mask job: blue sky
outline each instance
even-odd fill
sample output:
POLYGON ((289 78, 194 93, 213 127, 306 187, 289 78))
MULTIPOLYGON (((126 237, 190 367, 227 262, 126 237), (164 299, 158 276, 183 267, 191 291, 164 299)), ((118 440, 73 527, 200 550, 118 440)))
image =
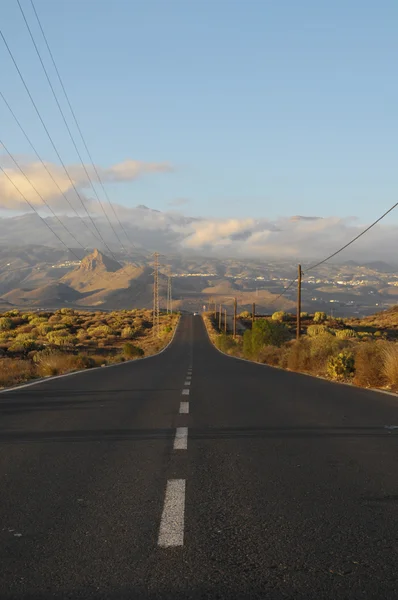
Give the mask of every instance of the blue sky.
MULTIPOLYGON (((174 171, 147 174, 134 181, 109 185, 112 200, 130 206, 142 204, 161 210, 170 209, 169 203, 180 198, 190 201, 177 209, 187 214, 214 217, 248 217, 262 218, 293 215, 342 216, 355 215, 366 223, 397 201, 398 97, 398 3, 394 0, 300 0, 112 0, 34 0, 72 102, 96 162, 104 168, 130 158, 151 163, 170 163, 174 171)), ((2 5, 2 31, 9 42, 66 163, 78 162, 46 83, 16 2, 9 0, 2 5)), ((36 117, 0 39, 1 87, 46 161, 56 161, 56 157, 36 117)), ((15 154, 29 156, 29 149, 0 101, 1 137, 15 154)), ((20 0, 36 33, 30 0, 20 0)), ((398 222, 398 213, 389 219, 398 222)))

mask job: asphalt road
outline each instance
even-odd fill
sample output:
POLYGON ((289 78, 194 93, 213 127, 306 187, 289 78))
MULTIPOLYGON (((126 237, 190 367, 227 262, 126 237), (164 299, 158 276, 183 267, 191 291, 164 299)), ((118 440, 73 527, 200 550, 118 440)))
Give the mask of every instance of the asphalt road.
POLYGON ((398 398, 339 385, 226 357, 210 346, 201 317, 183 317, 173 343, 165 352, 153 358, 48 381, 0 395, 0 599, 51 599, 264 598, 336 599, 357 598, 398 598, 398 433, 384 427, 398 425, 398 398))

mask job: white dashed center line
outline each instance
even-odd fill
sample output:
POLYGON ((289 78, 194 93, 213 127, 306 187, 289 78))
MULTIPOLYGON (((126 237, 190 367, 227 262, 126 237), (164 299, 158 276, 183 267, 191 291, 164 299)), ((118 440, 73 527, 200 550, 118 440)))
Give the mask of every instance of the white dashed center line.
POLYGON ((179 427, 176 429, 176 433, 174 441, 174 447, 173 445, 174 450, 186 450, 187 448, 188 434, 188 427, 179 427))
POLYGON ((185 491, 186 483, 184 479, 173 479, 168 481, 166 491, 163 511, 161 519, 158 541, 158 545, 162 547, 182 546, 184 539, 184 524, 185 502, 185 491))
POLYGON ((189 402, 184 402, 184 401, 180 403, 180 408, 179 413, 182 414, 188 414, 189 412, 189 402))
POLYGON ((182 395, 189 395, 190 391, 189 389, 183 389, 182 391, 182 395))
POLYGON ((186 381, 185 380, 184 385, 189 386, 191 385, 191 381, 186 381))

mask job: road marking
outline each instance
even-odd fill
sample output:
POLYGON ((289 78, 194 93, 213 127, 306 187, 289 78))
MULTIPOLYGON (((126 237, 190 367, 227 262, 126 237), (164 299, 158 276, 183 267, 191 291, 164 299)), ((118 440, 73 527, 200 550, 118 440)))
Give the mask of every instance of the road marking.
POLYGON ((187 448, 188 434, 188 427, 177 427, 174 442, 174 447, 173 445, 174 450, 186 450, 187 448))
POLYGON ((184 385, 190 386, 191 385, 191 381, 186 381, 185 380, 184 385))
POLYGON ((179 413, 182 414, 189 414, 189 402, 181 402, 180 405, 179 413))
POLYGON ((189 389, 183 389, 182 391, 182 395, 189 395, 190 391, 189 389))
POLYGON ((183 479, 168 480, 166 490, 164 505, 161 520, 158 539, 158 545, 162 547, 182 546, 184 539, 184 523, 185 501, 185 493, 186 481, 183 479))

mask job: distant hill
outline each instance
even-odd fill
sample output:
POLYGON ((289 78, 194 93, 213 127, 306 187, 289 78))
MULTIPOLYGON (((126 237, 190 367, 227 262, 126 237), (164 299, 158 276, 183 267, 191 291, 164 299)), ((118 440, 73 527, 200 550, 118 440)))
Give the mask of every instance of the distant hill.
POLYGON ((32 290, 28 290, 16 289, 2 296, 2 301, 10 302, 16 305, 21 305, 25 304, 31 306, 53 307, 68 304, 76 304, 81 298, 81 294, 65 284, 58 282, 54 282, 32 290))

